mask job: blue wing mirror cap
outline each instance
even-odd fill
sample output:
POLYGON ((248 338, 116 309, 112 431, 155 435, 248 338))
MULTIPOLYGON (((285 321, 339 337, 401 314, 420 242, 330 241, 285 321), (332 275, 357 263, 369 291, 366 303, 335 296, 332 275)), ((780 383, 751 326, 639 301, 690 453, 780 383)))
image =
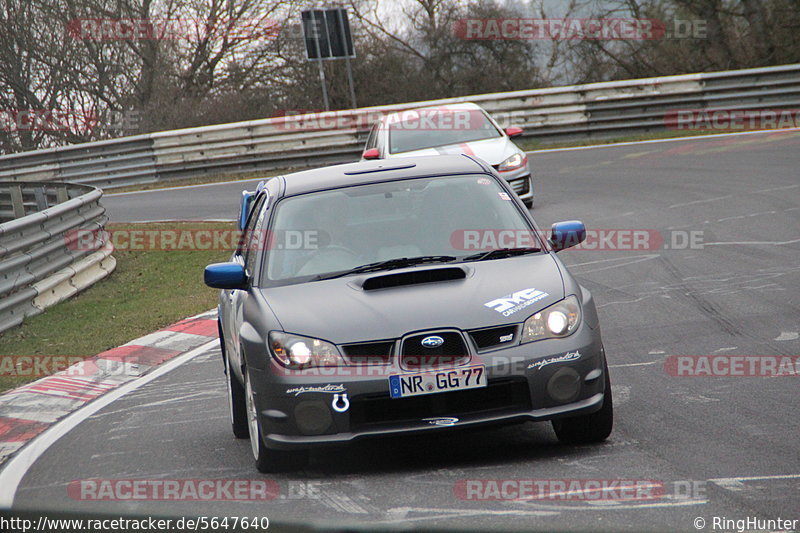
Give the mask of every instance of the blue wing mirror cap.
POLYGON ((240 208, 240 212, 238 222, 238 230, 243 231, 245 227, 252 202, 256 195, 256 191, 242 191, 242 198, 240 208))
POLYGON ((556 223, 552 225, 550 243, 554 251, 557 252, 577 245, 586 240, 586 230, 584 222, 577 220, 565 221, 556 223))
POLYGON ((204 281, 207 286, 218 289, 244 289, 247 285, 247 278, 244 267, 240 263, 234 262, 227 262, 223 263, 217 263, 209 265, 205 268, 204 275, 204 281))

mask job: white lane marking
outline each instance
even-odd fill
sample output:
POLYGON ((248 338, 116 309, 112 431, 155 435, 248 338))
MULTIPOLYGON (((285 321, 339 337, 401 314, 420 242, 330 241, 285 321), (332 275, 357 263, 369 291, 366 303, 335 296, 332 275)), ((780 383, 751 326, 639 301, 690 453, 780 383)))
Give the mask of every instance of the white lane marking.
POLYGON ((609 368, 621 368, 630 367, 647 366, 656 364, 660 364, 663 362, 659 360, 659 361, 644 362, 640 363, 621 364, 613 365, 609 365, 609 368))
POLYGON ((735 347, 724 347, 716 350, 712 353, 717 353, 721 352, 734 350, 738 348, 739 347, 733 346, 735 347))
POLYGON ((165 363, 146 376, 127 383, 102 396, 83 407, 71 413, 61 420, 57 422, 31 441, 6 463, 0 472, 0 509, 8 509, 12 507, 18 486, 24 476, 30 468, 48 449, 52 445, 82 422, 116 400, 167 373, 192 359, 219 344, 219 339, 214 339, 202 345, 165 363))
POLYGON ((769 245, 780 246, 790 244, 795 244, 800 242, 800 239, 793 239, 795 240, 783 241, 727 241, 707 242, 701 243, 705 246, 726 245, 769 245))
MULTIPOLYGON (((613 143, 589 146, 570 147, 550 149, 534 150, 525 153, 532 154, 571 151, 577 151, 602 148, 609 148, 636 145, 688 141, 700 139, 719 138, 746 135, 800 131, 800 128, 789 128, 764 131, 755 131, 705 135, 673 138, 623 142, 624 143, 613 143)), ((256 182, 269 179, 281 175, 277 174, 272 176, 266 176, 262 178, 249 178, 211 183, 170 187, 138 191, 118 192, 120 193, 109 192, 104 194, 104 196, 120 196, 137 194, 156 193, 166 191, 208 187, 238 183, 245 184, 251 182, 256 182)))
POLYGON ((660 257, 660 254, 643 254, 641 255, 627 256, 591 261, 588 262, 571 264, 567 265, 569 269, 583 266, 601 263, 620 261, 626 261, 621 265, 614 265, 607 268, 616 268, 619 266, 626 266, 626 265, 654 259, 660 257))
POLYGON ((192 222, 196 223, 209 222, 235 222, 237 219, 217 218, 212 218, 208 219, 168 219, 146 220, 127 221, 121 222, 113 222, 119 224, 144 224, 155 223, 178 222, 192 222))
MULTIPOLYGON (((688 206, 702 203, 706 203, 724 199, 731 198, 733 195, 727 195, 708 199, 698 200, 670 205, 668 208, 672 209, 672 208, 688 206)), ((706 223, 709 221, 705 221, 706 223)))
POLYGON ((568 151, 573 151, 624 146, 632 146, 644 144, 649 144, 688 141, 700 139, 721 138, 736 136, 761 134, 770 133, 779 133, 796 131, 800 131, 800 128, 787 128, 765 131, 761 130, 757 131, 740 132, 721 134, 712 134, 684 137, 635 141, 588 146, 535 150, 526 152, 530 154, 568 151))
POLYGON ((336 488, 332 490, 322 490, 320 499, 323 504, 339 512, 353 514, 368 514, 368 511, 348 496, 339 492, 336 488))
MULTIPOLYGON (((374 521, 379 524, 387 524, 434 520, 445 518, 451 518, 455 515, 459 518, 464 518, 472 516, 502 516, 506 515, 519 516, 541 516, 558 515, 565 511, 596 511, 601 508, 595 505, 583 507, 547 505, 529 501, 520 501, 511 503, 531 504, 536 505, 537 509, 524 510, 512 509, 478 509, 416 508, 406 507, 389 509, 386 515, 402 515, 401 517, 374 521), (438 513, 430 516, 407 517, 408 512, 419 513, 438 513)), ((708 500, 687 500, 683 501, 616 505, 607 509, 616 511, 633 509, 659 508, 706 504, 708 500)))
POLYGON ((784 186, 765 189, 757 190, 752 192, 758 193, 769 192, 774 191, 783 190, 800 187, 800 184, 793 184, 795 185, 784 186))
POLYGON ((783 480, 788 479, 800 479, 800 474, 788 474, 786 475, 777 475, 759 476, 739 477, 719 478, 709 479, 708 481, 724 487, 726 485, 736 486, 737 481, 739 483, 749 481, 783 480))
POLYGON ((201 188, 222 185, 227 185, 237 183, 245 184, 251 182, 265 181, 278 175, 259 178, 248 178, 237 180, 232 180, 210 183, 199 184, 169 187, 136 191, 131 191, 114 193, 114 192, 105 193, 104 196, 121 196, 137 194, 152 193, 157 193, 165 191, 180 190, 190 188, 201 188))
POLYGON ((788 332, 782 331, 780 335, 773 340, 778 341, 784 341, 795 340, 800 338, 800 333, 792 331, 788 332))

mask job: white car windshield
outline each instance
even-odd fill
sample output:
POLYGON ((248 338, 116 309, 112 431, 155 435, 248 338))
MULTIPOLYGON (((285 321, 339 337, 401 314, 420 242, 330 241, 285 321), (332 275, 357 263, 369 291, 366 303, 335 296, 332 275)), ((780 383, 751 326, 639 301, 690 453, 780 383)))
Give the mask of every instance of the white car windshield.
POLYGON ((388 130, 389 153, 393 154, 417 150, 501 137, 501 133, 480 109, 424 109, 409 111, 390 117, 385 126, 388 130))

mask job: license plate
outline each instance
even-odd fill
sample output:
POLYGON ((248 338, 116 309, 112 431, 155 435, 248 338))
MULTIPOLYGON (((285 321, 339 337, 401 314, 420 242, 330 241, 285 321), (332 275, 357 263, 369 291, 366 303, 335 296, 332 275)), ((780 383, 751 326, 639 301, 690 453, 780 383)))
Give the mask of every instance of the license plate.
POLYGON ((389 376, 390 394, 392 398, 399 398, 459 390, 463 390, 486 387, 487 383, 485 369, 482 365, 422 373, 393 375, 389 376))

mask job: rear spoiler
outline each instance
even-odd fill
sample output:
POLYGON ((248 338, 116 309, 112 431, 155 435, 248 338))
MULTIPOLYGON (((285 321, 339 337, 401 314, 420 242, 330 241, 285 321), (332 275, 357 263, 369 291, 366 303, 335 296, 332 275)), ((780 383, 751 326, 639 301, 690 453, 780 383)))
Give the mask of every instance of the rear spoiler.
POLYGON ((238 220, 238 228, 241 232, 244 230, 255 198, 264 190, 265 181, 261 181, 258 185, 255 191, 242 191, 242 197, 240 205, 240 212, 238 220))

